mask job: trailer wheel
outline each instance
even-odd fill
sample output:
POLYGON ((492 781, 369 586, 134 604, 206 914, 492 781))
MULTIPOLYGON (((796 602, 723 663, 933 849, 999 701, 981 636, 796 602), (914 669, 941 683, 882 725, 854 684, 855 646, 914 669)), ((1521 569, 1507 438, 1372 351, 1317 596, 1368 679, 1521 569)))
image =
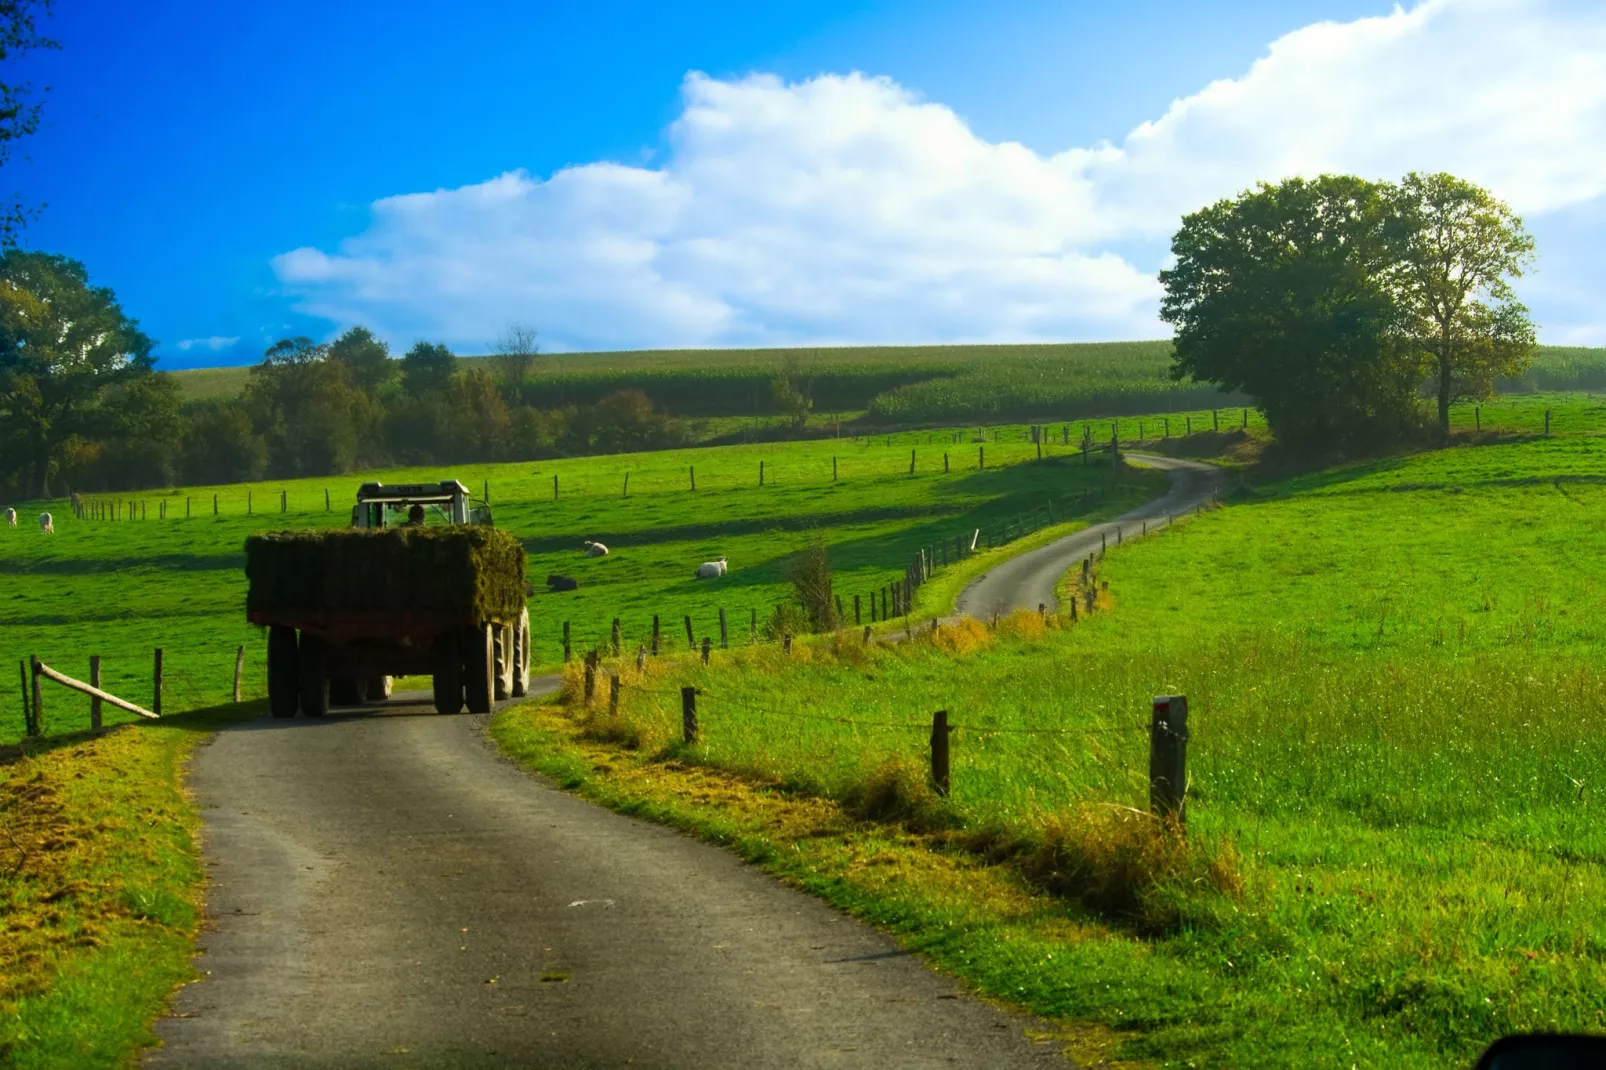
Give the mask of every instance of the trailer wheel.
POLYGON ((393 678, 388 675, 377 675, 367 678, 366 683, 367 700, 371 702, 384 701, 391 697, 393 685, 393 678))
POLYGON ((433 667, 433 691, 435 708, 439 714, 455 714, 461 711, 463 704, 462 667, 462 655, 458 635, 453 631, 435 637, 432 653, 433 667))
POLYGON ((272 716, 279 718, 293 718, 299 706, 299 675, 296 636, 295 629, 283 626, 274 626, 269 629, 268 646, 268 675, 269 705, 272 716))
POLYGON ((514 649, 512 693, 514 697, 525 697, 528 693, 530 657, 529 626, 529 617, 527 608, 522 611, 517 625, 514 630, 514 649))
POLYGON ((463 633, 462 646, 464 673, 464 692, 467 706, 470 713, 482 714, 492 712, 495 681, 493 625, 484 625, 477 628, 469 629, 463 633))
POLYGON ((301 710, 305 717, 322 717, 327 713, 329 706, 329 680, 326 669, 326 644, 322 638, 303 631, 300 636, 298 654, 301 710))
POLYGON ((493 625, 494 649, 494 697, 498 700, 505 700, 512 695, 515 671, 514 627, 507 625, 493 625))

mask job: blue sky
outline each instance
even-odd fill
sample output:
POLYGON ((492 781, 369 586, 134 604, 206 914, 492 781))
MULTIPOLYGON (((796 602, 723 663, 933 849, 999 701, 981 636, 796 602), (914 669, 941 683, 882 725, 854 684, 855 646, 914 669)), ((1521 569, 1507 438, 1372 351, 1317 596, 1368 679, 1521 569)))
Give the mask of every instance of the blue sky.
POLYGON ((1260 179, 1331 167, 1392 178, 1409 169, 1450 169, 1489 185, 1524 212, 1541 243, 1541 270, 1523 289, 1548 341, 1606 344, 1594 253, 1606 233, 1602 15, 1592 5, 1538 0, 1439 0, 1405 6, 1354 0, 1217 3, 890 3, 613 5, 292 3, 61 4, 47 29, 64 47, 26 62, 34 82, 50 86, 43 128, 0 178, 45 208, 24 243, 80 258, 157 340, 165 367, 253 362, 275 338, 368 323, 401 349, 420 336, 482 352, 511 321, 534 325, 548 349, 1158 336, 1153 275, 1179 214, 1260 179), (1500 83, 1491 88, 1479 49, 1500 47, 1500 83))

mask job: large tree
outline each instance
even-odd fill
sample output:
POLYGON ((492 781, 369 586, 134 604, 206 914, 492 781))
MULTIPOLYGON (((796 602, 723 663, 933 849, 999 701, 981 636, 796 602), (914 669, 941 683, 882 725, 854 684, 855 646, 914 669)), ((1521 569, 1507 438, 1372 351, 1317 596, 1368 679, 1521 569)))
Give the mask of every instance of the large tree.
POLYGON ((397 374, 397 362, 390 358, 388 345, 365 327, 357 326, 349 329, 328 346, 328 358, 344 365, 353 384, 371 396, 376 396, 397 374))
POLYGON ((495 346, 495 362, 510 405, 523 402, 525 384, 534 369, 539 352, 534 329, 515 322, 509 326, 495 346))
POLYGON ((445 345, 420 341, 413 346, 402 359, 402 371, 404 386, 408 393, 416 397, 437 391, 444 392, 450 385, 457 366, 457 356, 445 345))
POLYGON ((1517 301, 1509 280, 1520 277, 1534 256, 1534 244, 1518 216, 1486 190, 1448 174, 1410 174, 1390 193, 1401 263, 1401 291, 1412 321, 1408 329, 1426 356, 1436 386, 1437 416, 1441 431, 1448 432, 1450 406, 1457 401, 1490 397, 1496 377, 1519 374, 1532 359, 1536 332, 1525 307, 1517 301))
POLYGON ((1385 186, 1346 176, 1324 176, 1314 180, 1292 179, 1221 201, 1186 217, 1172 244, 1176 265, 1163 273, 1162 318, 1177 327, 1173 374, 1254 395, 1280 439, 1315 444, 1397 430, 1417 419, 1420 361, 1404 337, 1405 314, 1397 293, 1398 261, 1390 228, 1390 200, 1385 186))
MULTIPOLYGON (((85 266, 65 257, 12 249, 0 253, 0 424, 4 424, 0 447, 26 475, 26 492, 49 498, 51 477, 69 441, 97 438, 107 432, 117 415, 105 402, 134 380, 153 374, 152 342, 122 310, 110 289, 90 286, 85 266)), ((123 397, 146 398, 145 391, 120 391, 123 397)))

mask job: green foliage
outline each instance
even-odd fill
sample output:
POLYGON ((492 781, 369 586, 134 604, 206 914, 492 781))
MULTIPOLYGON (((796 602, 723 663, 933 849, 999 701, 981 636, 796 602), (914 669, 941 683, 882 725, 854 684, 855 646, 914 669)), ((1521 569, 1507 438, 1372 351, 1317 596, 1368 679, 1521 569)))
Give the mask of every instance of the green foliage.
POLYGON ((445 345, 420 341, 413 346, 402 359, 402 375, 405 388, 409 394, 418 397, 448 389, 457 367, 458 359, 445 345))
POLYGON ((1516 298, 1509 280, 1520 276, 1534 257, 1534 243, 1515 214, 1486 190, 1446 173, 1426 175, 1411 173, 1391 193, 1391 207, 1403 230, 1404 293, 1406 306, 1415 321, 1408 329, 1428 358, 1435 382, 1440 430, 1449 432, 1449 407, 1458 400, 1484 400, 1493 395, 1494 380, 1520 374, 1532 359, 1536 332, 1524 306, 1516 298))
POLYGON ((269 459, 268 472, 278 475, 348 472, 363 462, 371 463, 379 454, 376 432, 382 415, 377 403, 354 383, 348 362, 331 359, 328 348, 303 337, 282 340, 268 349, 262 362, 254 367, 246 398, 256 430, 264 439, 269 459))
POLYGON ((1301 445, 1319 445, 1346 439, 1394 438, 1419 421, 1414 393, 1422 378, 1417 353, 1405 340, 1405 314, 1394 288, 1399 250, 1390 240, 1391 209, 1385 186, 1331 174, 1314 180, 1291 179, 1222 201, 1187 216, 1171 243, 1176 265, 1160 274, 1166 292, 1160 316, 1177 328, 1173 375, 1253 395, 1280 440, 1301 445))
POLYGON ((396 363, 391 360, 387 344, 376 337, 366 328, 359 326, 351 328, 329 345, 328 354, 330 360, 344 365, 348 378, 359 389, 370 395, 378 395, 395 379, 397 372, 396 363))
MULTIPOLYGON (((0 61, 16 61, 30 51, 59 49, 57 41, 39 34, 37 20, 50 14, 52 0, 0 0, 0 61)), ((34 97, 31 84, 7 79, 0 82, 0 167, 8 162, 16 142, 35 133, 42 115, 43 103, 34 97)), ((0 209, 0 246, 10 247, 16 243, 21 230, 36 214, 36 210, 19 198, 0 209)))
MULTIPOLYGON (((102 437, 109 424, 119 420, 115 405, 108 403, 108 391, 153 374, 152 343, 124 313, 110 290, 91 286, 85 266, 68 258, 13 249, 0 253, 0 471, 13 491, 49 497, 51 475, 60 468, 70 447, 102 437)), ((138 390, 122 395, 137 404, 157 400, 152 390, 138 390)), ((0 112, 0 146, 4 146, 6 122, 0 112)), ((5 11, 0 8, 0 38, 4 37, 5 11)), ((0 103, 6 94, 0 85, 0 103)))

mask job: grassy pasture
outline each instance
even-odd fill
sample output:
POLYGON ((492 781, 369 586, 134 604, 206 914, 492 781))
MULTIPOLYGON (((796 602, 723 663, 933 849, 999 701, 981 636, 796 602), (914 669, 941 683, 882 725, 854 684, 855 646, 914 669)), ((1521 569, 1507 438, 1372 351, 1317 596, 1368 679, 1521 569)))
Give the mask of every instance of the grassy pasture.
POLYGON ((1000 635, 879 650, 821 646, 787 661, 773 651, 737 652, 704 669, 690 663, 627 694, 622 727, 649 752, 678 734, 677 683, 699 686, 700 761, 846 799, 894 765, 924 758, 932 709, 947 709, 956 724, 953 808, 969 828, 999 823, 1022 831, 1146 803, 1146 718, 1151 696, 1179 691, 1191 697, 1190 836, 1237 870, 1242 896, 1163 886, 1181 921, 1145 937, 1107 914, 1066 903, 1054 917, 994 919, 991 942, 944 931, 936 907, 921 946, 989 991, 1046 1013, 1139 1031, 1123 1054, 1193 1065, 1459 1066, 1500 1032, 1537 1029, 1601 1030, 1606 1019, 1606 925, 1597 906, 1606 890, 1606 674, 1599 663, 1606 554, 1606 438, 1574 436, 1456 448, 1271 482, 1164 533, 1111 552, 1103 567, 1113 608, 1062 632, 1017 625, 1000 635))
MULTIPOLYGON (((1043 465, 1020 426, 986 432, 921 432, 872 439, 762 444, 532 463, 389 472, 279 483, 182 489, 120 500, 145 520, 77 521, 63 502, 50 503, 58 534, 48 538, 29 526, 0 531, 0 656, 15 682, 6 685, 0 742, 17 738, 22 726, 17 662, 31 653, 82 679, 89 654, 101 654, 106 687, 144 705, 151 699, 151 650, 164 648, 164 711, 201 707, 227 699, 237 644, 247 646, 245 695, 265 693, 265 637, 244 620, 243 543, 252 531, 346 526, 356 485, 369 477, 395 482, 457 476, 478 492, 489 482, 497 523, 524 541, 538 590, 530 602, 536 659, 546 665, 561 659, 562 621, 570 620, 575 651, 606 643, 616 615, 631 649, 649 638, 653 613, 660 615, 665 650, 686 649, 682 616, 692 615, 697 636, 718 639, 717 611, 726 609, 733 643, 747 640, 753 610, 763 619, 790 594, 784 571, 789 555, 818 539, 829 544, 848 611, 855 593, 867 597, 900 575, 918 547, 1056 502, 1062 523, 1108 515, 1150 495, 1158 480, 1107 481, 1104 469, 1076 464, 1074 449, 1051 442, 1043 465), (732 571, 717 583, 694 580, 695 566, 723 553, 732 571), (578 578, 579 591, 549 595, 541 581, 553 571, 578 578), (599 539, 615 551, 601 560, 582 557, 582 540, 599 539), (979 449, 986 449, 986 469, 976 468, 979 449), (278 513, 281 491, 290 511, 278 513), (918 471, 907 472, 913 450, 918 471)), ((51 732, 85 725, 88 701, 47 686, 46 710, 51 732)))

